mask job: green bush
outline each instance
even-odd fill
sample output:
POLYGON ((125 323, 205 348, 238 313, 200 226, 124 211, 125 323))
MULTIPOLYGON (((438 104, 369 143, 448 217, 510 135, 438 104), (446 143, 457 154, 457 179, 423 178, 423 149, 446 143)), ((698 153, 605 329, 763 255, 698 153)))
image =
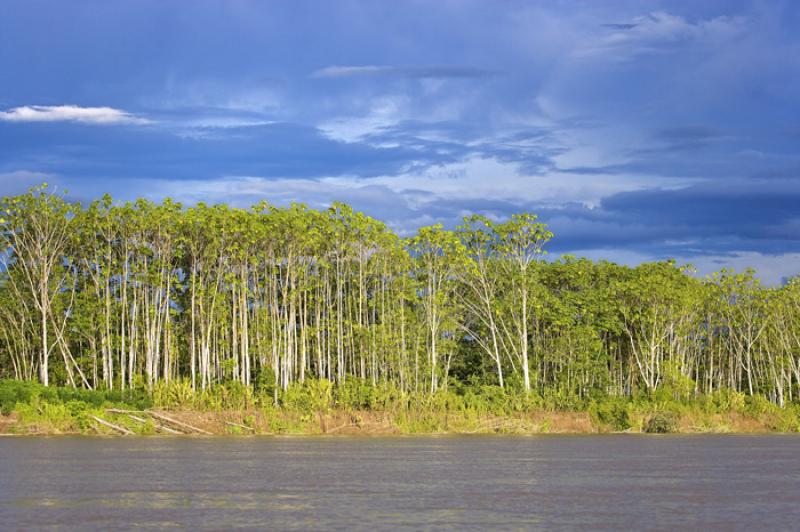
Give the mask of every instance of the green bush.
POLYGON ((584 402, 581 398, 570 391, 563 389, 545 388, 542 396, 543 402, 543 406, 549 410, 561 410, 576 411, 585 408, 584 402))
POLYGON ((255 390, 257 395, 271 398, 275 392, 276 383, 274 371, 270 368, 266 368, 258 367, 254 380, 255 390))
POLYGON ((186 380, 178 380, 169 382, 158 382, 153 386, 152 393, 153 401, 157 406, 170 407, 186 407, 194 405, 195 393, 190 381, 186 380))
POLYGON ((35 396, 38 389, 43 387, 35 383, 26 381, 6 380, 0 381, 0 411, 4 415, 8 415, 14 410, 15 406, 18 402, 23 403, 28 403, 35 396))
POLYGON ((368 409, 373 402, 374 389, 369 381, 355 377, 351 377, 336 387, 334 395, 335 404, 341 408, 357 410, 364 409, 368 409))
POLYGON ((290 385, 281 395, 281 406, 304 413, 313 411, 314 407, 314 401, 311 392, 308 387, 305 386, 298 383, 290 385))
POLYGON ((632 428, 632 424, 630 414, 628 409, 630 401, 623 398, 608 398, 601 400, 592 402, 589 407, 589 413, 593 421, 597 424, 609 427, 613 430, 618 431, 623 431, 632 428))
POLYGON ((78 400, 71 400, 64 404, 70 416, 81 429, 86 429, 90 424, 88 411, 90 407, 88 403, 78 400))
POLYGON ((127 407, 133 409, 142 409, 150 407, 152 402, 145 391, 115 390, 91 390, 80 388, 50 386, 46 387, 38 383, 30 381, 0 380, 0 410, 4 415, 8 415, 15 409, 17 404, 29 404, 35 401, 48 404, 57 405, 67 404, 72 402, 81 403, 96 409, 108 404, 112 404, 127 407))
POLYGON ((658 434, 662 434, 675 432, 678 427, 678 416, 674 412, 666 411, 660 411, 652 415, 648 420, 644 428, 645 433, 658 434))
POLYGON ((758 417, 765 414, 779 412, 781 408, 772 403, 766 398, 760 395, 754 395, 752 396, 747 396, 745 399, 743 411, 747 414, 754 417, 758 417))

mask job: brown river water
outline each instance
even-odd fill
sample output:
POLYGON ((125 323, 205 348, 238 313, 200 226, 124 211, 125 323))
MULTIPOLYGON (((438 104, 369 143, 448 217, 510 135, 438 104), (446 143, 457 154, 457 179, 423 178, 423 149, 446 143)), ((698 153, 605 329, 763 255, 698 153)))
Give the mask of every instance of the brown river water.
POLYGON ((158 437, 120 438, 60 437, 46 438, 0 437, 0 530, 79 529, 101 530, 178 528, 224 530, 236 528, 264 530, 504 529, 645 529, 800 530, 800 436, 658 436, 610 435, 602 436, 325 438, 321 437, 201 438, 158 437))

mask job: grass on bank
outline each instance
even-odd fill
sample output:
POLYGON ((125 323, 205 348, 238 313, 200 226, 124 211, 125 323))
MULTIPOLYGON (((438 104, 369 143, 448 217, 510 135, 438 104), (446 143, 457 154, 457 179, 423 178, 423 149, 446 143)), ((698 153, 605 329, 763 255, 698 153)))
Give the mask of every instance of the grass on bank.
POLYGON ((156 385, 151 392, 88 390, 59 387, 45 387, 35 382, 0 380, 0 432, 24 434, 114 434, 114 430, 98 422, 98 418, 137 434, 156 434, 165 430, 149 416, 115 412, 108 410, 168 412, 173 418, 215 434, 312 434, 533 433, 646 432, 650 433, 733 432, 800 432, 800 404, 791 404, 781 408, 762 397, 726 391, 679 400, 671 390, 661 389, 650 395, 632 398, 602 397, 583 399, 510 391, 494 386, 452 386, 435 394, 405 394, 390 386, 352 379, 339 387, 326 380, 311 380, 302 385, 295 385, 279 395, 279 406, 274 405, 273 390, 268 386, 245 387, 237 384, 221 385, 196 392, 186 380, 156 385))

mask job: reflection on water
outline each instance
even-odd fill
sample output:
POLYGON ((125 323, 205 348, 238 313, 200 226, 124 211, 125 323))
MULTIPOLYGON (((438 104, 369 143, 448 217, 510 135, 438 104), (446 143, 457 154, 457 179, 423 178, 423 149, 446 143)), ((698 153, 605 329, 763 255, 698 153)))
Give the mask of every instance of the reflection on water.
POLYGON ((126 528, 382 529, 387 528, 515 529, 548 528, 662 529, 708 527, 730 529, 796 528, 800 512, 800 438, 789 436, 553 436, 523 437, 319 438, 142 438, 120 439, 78 438, 0 438, 0 529, 82 528, 103 530, 126 528))

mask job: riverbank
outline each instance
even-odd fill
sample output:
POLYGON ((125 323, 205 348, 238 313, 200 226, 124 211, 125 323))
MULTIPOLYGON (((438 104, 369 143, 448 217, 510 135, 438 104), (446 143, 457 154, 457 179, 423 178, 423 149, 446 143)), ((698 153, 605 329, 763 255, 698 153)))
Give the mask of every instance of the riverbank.
POLYGON ((36 417, 13 412, 8 416, 0 416, 0 434, 11 435, 158 435, 188 435, 201 436, 224 435, 354 435, 375 436, 425 434, 585 434, 603 432, 592 421, 587 412, 537 412, 509 417, 494 416, 466 417, 451 415, 435 422, 428 418, 419 426, 414 425, 413 414, 369 411, 335 411, 311 415, 300 412, 277 410, 266 412, 260 410, 203 412, 186 410, 172 411, 155 410, 141 411, 122 411, 110 409, 100 415, 88 414, 86 424, 70 418, 47 419, 46 413, 36 417))
MULTIPOLYGON (((74 423, 23 419, 16 413, 0 417, 0 435, 39 435, 43 436, 64 435, 182 435, 205 436, 258 435, 316 435, 371 436, 440 434, 462 435, 477 434, 532 435, 541 434, 591 434, 619 432, 632 433, 658 432, 635 428, 617 431, 593 421, 588 412, 537 412, 511 417, 487 416, 470 420, 451 417, 450 421, 426 430, 411 430, 399 423, 389 413, 362 411, 328 413, 310 420, 300 413, 285 412, 269 417, 260 412, 235 412, 158 411, 173 421, 155 422, 148 413, 134 412, 129 415, 107 414, 94 420, 86 428, 74 423)), ((714 415, 702 419, 692 416, 678 418, 676 426, 666 432, 680 434, 712 434, 731 433, 750 434, 787 432, 778 429, 769 421, 746 416, 736 413, 714 415)))
POLYGON ((44 387, 34 382, 0 381, 0 434, 35 435, 79 434, 86 435, 388 435, 433 434, 588 434, 619 432, 644 433, 759 433, 800 431, 800 406, 791 404, 781 408, 759 397, 727 392, 680 401, 663 395, 635 398, 596 398, 564 406, 532 394, 521 395, 489 388, 442 392, 432 396, 407 396, 390 393, 375 395, 372 388, 353 388, 346 393, 319 382, 292 389, 282 395, 277 407, 271 394, 259 394, 247 387, 222 387, 196 392, 184 384, 156 388, 151 393, 83 390, 64 387, 44 387))

